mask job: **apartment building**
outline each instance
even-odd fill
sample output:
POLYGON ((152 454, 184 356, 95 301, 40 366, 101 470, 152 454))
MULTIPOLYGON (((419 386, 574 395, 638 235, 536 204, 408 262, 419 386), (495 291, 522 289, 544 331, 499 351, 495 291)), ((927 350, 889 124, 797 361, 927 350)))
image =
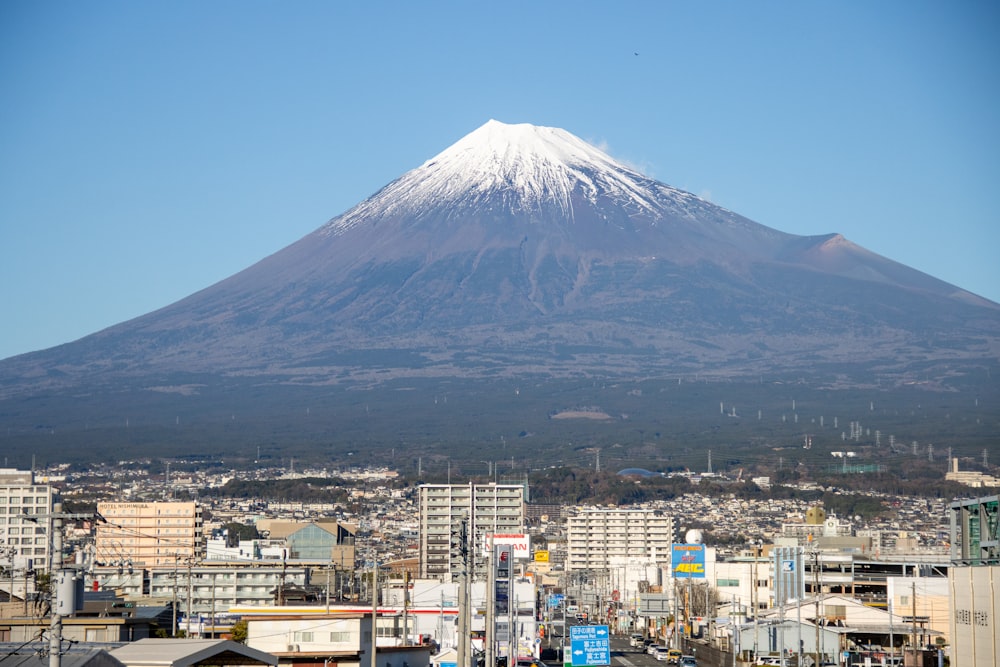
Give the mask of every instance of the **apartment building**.
POLYGON ((17 574, 33 571, 46 571, 50 565, 48 552, 50 516, 56 491, 51 486, 37 482, 34 472, 3 468, 0 471, 0 565, 14 573, 15 577, 15 595, 21 595, 24 587, 17 589, 17 574))
POLYGON ((566 567, 567 571, 596 570, 605 570, 620 562, 652 560, 660 564, 670 564, 671 546, 674 536, 674 519, 657 510, 647 509, 603 508, 583 508, 567 518, 567 554, 566 567))
POLYGON ((452 530, 466 517, 468 521, 468 547, 473 555, 474 573, 483 571, 483 558, 489 534, 523 534, 525 524, 525 503, 526 487, 519 484, 420 485, 419 490, 419 578, 454 581, 460 569, 460 562, 451 549, 452 530))
POLYGON ((111 563, 129 562, 134 567, 145 566, 150 567, 172 565, 190 559, 201 559, 204 554, 203 525, 201 506, 194 502, 98 502, 98 512, 105 521, 98 521, 95 539, 96 554, 98 562, 111 563))

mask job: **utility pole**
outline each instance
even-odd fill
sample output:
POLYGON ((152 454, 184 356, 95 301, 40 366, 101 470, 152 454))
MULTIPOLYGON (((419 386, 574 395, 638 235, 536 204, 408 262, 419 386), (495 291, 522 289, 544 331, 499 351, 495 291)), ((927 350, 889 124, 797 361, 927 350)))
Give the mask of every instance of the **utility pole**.
MULTIPOLYGON (((458 636, 456 640, 457 667, 469 667, 469 638, 470 634, 469 621, 469 597, 468 593, 469 585, 468 558, 469 549, 468 544, 468 513, 463 513, 458 522, 453 524, 451 534, 451 563, 458 563, 458 603, 459 607, 458 626, 458 636)), ((373 663, 372 667, 378 667, 373 663)))
POLYGON ((494 528, 490 535, 486 566, 487 572, 485 623, 484 652, 485 666, 492 667, 495 663, 496 621, 496 582, 497 578, 495 558, 494 537, 496 530, 496 517, 494 512, 494 528))
POLYGON ((372 575, 372 646, 370 667, 377 667, 376 644, 377 646, 377 618, 378 596, 378 564, 375 560, 372 575))
POLYGON ((818 566, 819 558, 819 550, 814 547, 813 554, 814 594, 815 598, 815 617, 814 621, 815 631, 815 658, 814 663, 817 667, 822 664, 820 661, 820 627, 819 623, 820 619, 819 609, 820 607, 819 574, 818 566))
POLYGON ((58 606, 58 594, 60 573, 62 565, 62 541, 63 519, 61 503, 53 503, 53 510, 51 527, 53 551, 50 568, 51 577, 50 586, 52 592, 49 647, 49 667, 61 667, 61 651, 62 629, 61 615, 58 606))
POLYGON ((757 568, 759 551, 760 547, 759 543, 755 543, 753 555, 753 579, 751 591, 751 598, 753 607, 754 629, 754 638, 753 659, 756 661, 758 653, 758 600, 759 592, 758 587, 757 568))
POLYGON ((171 636, 176 636, 177 624, 177 610, 178 562, 180 557, 178 553, 174 553, 174 559, 175 563, 173 575, 172 615, 172 621, 171 636))
MULTIPOLYGON (((59 600, 59 591, 62 568, 63 534, 63 519, 95 519, 95 514, 62 513, 62 502, 53 502, 52 511, 49 515, 23 515, 26 520, 35 523, 44 518, 50 519, 51 551, 50 564, 50 589, 51 593, 50 610, 49 667, 61 667, 62 616, 74 613, 77 602, 75 588, 70 600, 59 600)), ((26 573, 25 590, 25 605, 27 605, 27 575, 26 573)), ((103 520, 98 515, 98 520, 103 520)))
POLYGON ((193 586, 192 585, 192 565, 193 557, 190 556, 186 558, 187 566, 187 588, 186 615, 186 629, 185 636, 190 639, 191 631, 192 599, 193 586))
POLYGON ((408 580, 409 571, 404 571, 403 584, 403 646, 410 646, 408 627, 408 609, 409 603, 408 580))

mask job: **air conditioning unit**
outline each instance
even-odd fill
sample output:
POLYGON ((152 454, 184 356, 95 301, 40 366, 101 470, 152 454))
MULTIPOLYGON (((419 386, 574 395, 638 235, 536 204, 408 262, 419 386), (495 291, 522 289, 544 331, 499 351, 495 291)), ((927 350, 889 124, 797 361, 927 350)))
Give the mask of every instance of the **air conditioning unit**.
POLYGON ((299 644, 288 644, 287 647, 287 652, 299 652, 300 648, 299 644))

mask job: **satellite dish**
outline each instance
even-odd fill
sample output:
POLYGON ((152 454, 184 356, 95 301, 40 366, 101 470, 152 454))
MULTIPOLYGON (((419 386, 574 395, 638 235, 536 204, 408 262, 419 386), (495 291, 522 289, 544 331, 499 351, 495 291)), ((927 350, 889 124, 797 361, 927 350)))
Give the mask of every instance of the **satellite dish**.
POLYGON ((687 531, 685 535, 685 539, 686 543, 691 544, 701 544, 703 541, 703 535, 701 530, 696 529, 692 529, 687 531))

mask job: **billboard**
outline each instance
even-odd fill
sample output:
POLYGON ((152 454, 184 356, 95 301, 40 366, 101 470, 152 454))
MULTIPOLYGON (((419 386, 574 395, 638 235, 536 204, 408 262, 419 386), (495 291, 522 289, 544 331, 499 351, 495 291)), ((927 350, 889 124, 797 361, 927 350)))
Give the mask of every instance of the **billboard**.
POLYGON ((676 578, 705 578, 705 548, 703 544, 671 544, 671 554, 672 576, 676 578))
POLYGON ((532 557, 530 546, 530 539, 528 535, 524 533, 487 533, 483 533, 482 554, 484 557, 489 555, 491 541, 494 546, 501 545, 509 545, 514 559, 528 559, 532 557))

